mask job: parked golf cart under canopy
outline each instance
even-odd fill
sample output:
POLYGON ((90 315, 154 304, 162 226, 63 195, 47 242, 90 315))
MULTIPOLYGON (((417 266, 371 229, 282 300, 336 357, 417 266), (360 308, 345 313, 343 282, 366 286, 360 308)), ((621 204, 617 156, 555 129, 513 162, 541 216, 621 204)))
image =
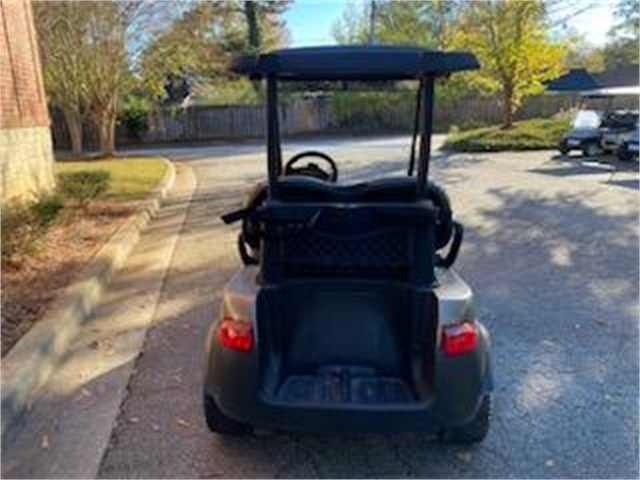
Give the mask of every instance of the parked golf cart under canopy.
POLYGON ((475 317, 472 291, 451 268, 462 240, 462 226, 453 221, 447 194, 428 180, 434 88, 435 79, 453 72, 480 67, 471 53, 426 51, 418 48, 373 46, 369 47, 324 47, 284 50, 235 60, 230 70, 266 81, 268 183, 259 186, 246 208, 222 216, 226 224, 242 220, 239 247, 250 241, 257 257, 242 257, 245 265, 224 288, 221 318, 215 321, 208 336, 207 369, 204 387, 205 413, 209 428, 219 433, 241 433, 252 427, 292 430, 417 430, 438 433, 453 441, 475 442, 483 439, 488 429, 492 386, 488 332, 475 317), (337 183, 337 164, 323 152, 300 152, 283 165, 278 118, 278 81, 388 81, 417 79, 419 94, 414 138, 421 137, 416 172, 414 147, 406 178, 387 178, 347 185, 337 183), (332 168, 329 173, 312 163, 302 167, 296 165, 305 157, 321 158, 332 168), (449 253, 442 258, 436 253, 448 245, 449 253))
POLYGON ((561 94, 574 94, 578 96, 577 114, 570 130, 565 134, 557 146, 561 153, 567 154, 574 150, 581 151, 585 157, 593 157, 606 153, 616 153, 637 130, 637 97, 640 93, 640 75, 637 63, 604 72, 591 73, 583 69, 573 69, 546 84, 546 91, 561 94))

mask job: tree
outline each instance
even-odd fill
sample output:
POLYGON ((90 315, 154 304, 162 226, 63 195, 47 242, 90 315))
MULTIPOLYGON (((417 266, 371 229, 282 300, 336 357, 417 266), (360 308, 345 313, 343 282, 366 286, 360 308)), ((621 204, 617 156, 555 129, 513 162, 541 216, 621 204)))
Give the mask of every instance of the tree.
POLYGON ((115 152, 115 130, 119 101, 132 86, 131 69, 131 61, 137 57, 147 35, 151 35, 156 28, 162 28, 164 24, 163 20, 170 2, 153 2, 130 0, 122 1, 108 0, 110 1, 92 2, 86 18, 88 29, 87 44, 88 60, 86 64, 88 80, 87 85, 88 111, 99 132, 100 154, 105 157, 112 156, 115 152))
POLYGON ((83 108, 86 103, 86 53, 84 46, 86 32, 83 21, 88 4, 80 2, 33 2, 34 20, 41 57, 44 82, 50 104, 60 108, 64 116, 70 138, 72 156, 79 159, 82 155, 83 108))
MULTIPOLYGON (((456 18, 462 4, 459 0, 442 0, 402 2, 389 0, 385 1, 377 0, 375 4, 375 14, 371 20, 375 25, 375 42, 386 44, 409 44, 418 45, 428 48, 446 48, 452 33, 456 18)), ((368 2, 363 4, 347 4, 341 18, 336 21, 333 26, 333 35, 337 42, 342 44, 359 43, 367 43, 373 4, 368 2)))
POLYGON ((469 79, 491 90, 499 91, 503 106, 503 128, 509 128, 513 125, 514 116, 524 97, 543 90, 542 82, 561 73, 564 48, 561 43, 551 41, 547 37, 545 4, 530 0, 514 2, 493 0, 480 2, 470 2, 464 7, 453 43, 454 46, 475 52, 482 65, 482 69, 470 75, 469 79))
POLYGON ((586 44, 584 41, 577 40, 569 44, 563 63, 567 69, 576 68, 583 68, 590 72, 600 72, 606 69, 605 54, 604 48, 599 47, 586 44))
POLYGON ((368 36, 368 21, 370 4, 363 8, 359 7, 363 4, 359 4, 352 2, 348 2, 340 17, 332 24, 332 34, 337 43, 342 44, 363 44, 367 42, 368 36))
POLYGON ((156 14, 162 11, 167 4, 159 2, 116 1, 110 0, 98 2, 39 2, 35 4, 36 27, 41 37, 40 42, 47 89, 51 101, 63 109, 70 133, 74 154, 81 155, 82 118, 86 116, 94 122, 99 131, 100 153, 104 156, 113 155, 115 147, 115 126, 118 100, 125 92, 129 78, 129 60, 133 57, 143 38, 156 24, 156 14))
POLYGON ((240 52, 258 52, 279 46, 286 38, 286 30, 278 17, 287 6, 288 2, 229 1, 227 2, 197 2, 192 4, 163 31, 157 33, 147 44, 143 51, 137 68, 144 89, 151 98, 164 97, 164 85, 168 77, 185 76, 209 86, 216 83, 216 79, 223 78, 229 58, 240 52))
POLYGON ((638 63, 639 59, 640 23, 640 3, 636 0, 619 0, 614 11, 614 16, 617 21, 611 29, 609 33, 609 39, 604 52, 606 65, 608 69, 615 69, 629 64, 638 63))
POLYGON ((245 17, 247 32, 247 41, 248 51, 253 52, 261 52, 268 48, 279 45, 284 40, 286 35, 284 25, 280 22, 279 17, 288 7, 292 0, 280 0, 276 1, 272 0, 262 1, 246 0, 242 2, 241 9, 245 17))

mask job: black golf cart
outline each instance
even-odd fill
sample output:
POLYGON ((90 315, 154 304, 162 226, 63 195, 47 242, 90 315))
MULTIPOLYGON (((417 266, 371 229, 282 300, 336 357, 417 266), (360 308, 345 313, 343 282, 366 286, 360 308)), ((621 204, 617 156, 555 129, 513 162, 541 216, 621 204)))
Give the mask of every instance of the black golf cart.
POLYGON ((639 156, 640 146, 640 128, 636 123, 636 129, 629 137, 625 138, 619 147, 617 152, 617 156, 619 160, 625 161, 629 161, 638 160, 639 156))
POLYGON ((602 154, 616 154, 619 149, 637 128, 638 120, 638 111, 618 110, 611 108, 615 96, 600 94, 582 94, 580 104, 569 131, 565 133, 559 143, 558 148, 563 155, 567 155, 574 150, 580 151, 584 157, 595 157, 602 154), (598 109, 596 105, 602 107, 604 104, 604 108, 598 109))
POLYGON ((266 82, 266 95, 268 183, 257 186, 245 208, 223 216, 225 223, 242 222, 238 245, 244 265, 224 288, 221 314, 214 322, 207 339, 204 390, 204 410, 209 429, 220 434, 241 434, 254 428, 296 431, 421 431, 434 433, 449 441, 467 443, 482 441, 489 428, 492 384, 488 332, 477 319, 472 291, 451 268, 459 251, 463 229, 453 218, 446 193, 428 180, 435 79, 453 72, 479 68, 474 55, 462 52, 438 52, 409 47, 318 47, 282 50, 236 59, 231 70, 266 82), (407 176, 339 185, 337 164, 325 153, 314 151, 298 153, 283 166, 278 119, 278 84, 282 81, 305 82, 324 81, 389 82, 416 80, 419 88, 416 126, 407 176))

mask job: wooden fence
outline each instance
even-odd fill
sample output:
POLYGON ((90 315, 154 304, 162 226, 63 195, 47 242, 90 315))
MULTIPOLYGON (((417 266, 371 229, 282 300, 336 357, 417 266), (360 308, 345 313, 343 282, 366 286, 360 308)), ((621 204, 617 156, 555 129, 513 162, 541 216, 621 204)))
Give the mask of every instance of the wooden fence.
MULTIPOLYGON (((175 110, 158 111, 148 117, 147 122, 148 128, 140 138, 132 138, 121 123, 117 126, 116 142, 119 147, 146 144, 180 143, 257 138, 265 136, 265 113, 263 105, 229 105, 225 106, 196 106, 175 110)), ((391 102, 376 110, 363 110, 339 115, 325 97, 285 104, 280 109, 281 133, 285 136, 312 134, 397 133, 411 133, 414 115, 414 105, 411 101, 391 102)), ((502 117, 500 102, 492 97, 474 97, 436 103, 434 118, 435 131, 445 132, 453 125, 462 128, 498 124, 502 117)), ((527 98, 517 114, 517 119, 548 117, 576 105, 577 98, 565 95, 540 95, 527 98)), ((53 146, 58 150, 69 150, 69 139, 67 129, 60 111, 51 111, 53 146)), ((84 125, 84 146, 86 151, 96 150, 98 146, 97 130, 91 125, 84 125)), ((637 97, 616 99, 616 105, 637 108, 637 97)))

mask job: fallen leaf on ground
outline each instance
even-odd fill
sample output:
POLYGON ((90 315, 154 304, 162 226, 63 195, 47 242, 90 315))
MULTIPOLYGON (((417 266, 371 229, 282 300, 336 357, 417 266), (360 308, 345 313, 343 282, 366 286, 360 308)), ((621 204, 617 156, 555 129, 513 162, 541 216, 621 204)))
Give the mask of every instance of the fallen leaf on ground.
POLYGON ((180 425, 184 427, 188 427, 191 425, 190 422, 180 417, 175 417, 175 422, 180 425))

